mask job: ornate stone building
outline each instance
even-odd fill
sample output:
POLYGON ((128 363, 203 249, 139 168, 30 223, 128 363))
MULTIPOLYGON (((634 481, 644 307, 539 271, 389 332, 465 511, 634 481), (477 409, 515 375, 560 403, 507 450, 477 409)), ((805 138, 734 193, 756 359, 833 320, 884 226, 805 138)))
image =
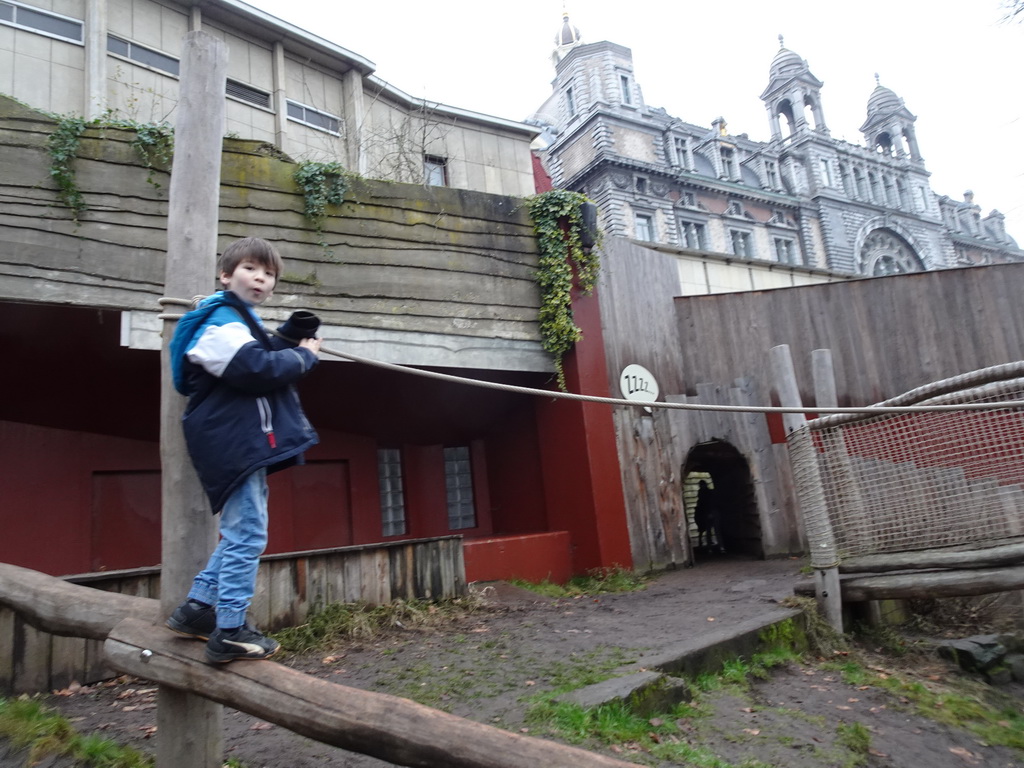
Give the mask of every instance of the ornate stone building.
POLYGON ((544 131, 535 144, 555 186, 581 190, 599 204, 606 233, 685 249, 822 270, 837 274, 869 276, 1022 260, 1024 253, 1006 232, 1003 215, 996 210, 984 217, 969 191, 961 202, 934 194, 916 136, 916 118, 896 93, 878 83, 868 100, 861 146, 830 137, 822 102, 822 84, 798 54, 782 46, 771 62, 763 94, 772 138, 764 143, 733 133, 721 117, 709 127, 695 125, 646 104, 634 73, 631 50, 611 42, 584 44, 567 16, 556 39, 554 91, 529 121, 544 131))

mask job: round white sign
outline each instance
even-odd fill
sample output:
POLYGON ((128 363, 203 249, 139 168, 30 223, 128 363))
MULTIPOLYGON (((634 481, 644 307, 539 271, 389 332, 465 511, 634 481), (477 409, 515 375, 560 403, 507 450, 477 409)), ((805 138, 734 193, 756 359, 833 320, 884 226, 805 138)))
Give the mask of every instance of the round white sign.
POLYGON ((652 373, 642 366, 635 364, 630 364, 623 369, 620 375, 620 389, 625 399, 647 402, 653 402, 657 400, 659 393, 659 387, 652 373))

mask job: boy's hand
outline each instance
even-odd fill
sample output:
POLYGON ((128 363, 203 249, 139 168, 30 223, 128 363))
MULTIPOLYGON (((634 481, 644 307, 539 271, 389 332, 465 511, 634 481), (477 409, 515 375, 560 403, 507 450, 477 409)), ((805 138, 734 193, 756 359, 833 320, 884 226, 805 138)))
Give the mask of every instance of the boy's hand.
POLYGON ((304 338, 299 341, 298 346, 311 350, 314 354, 319 355, 321 343, 321 339, 317 338, 304 338))

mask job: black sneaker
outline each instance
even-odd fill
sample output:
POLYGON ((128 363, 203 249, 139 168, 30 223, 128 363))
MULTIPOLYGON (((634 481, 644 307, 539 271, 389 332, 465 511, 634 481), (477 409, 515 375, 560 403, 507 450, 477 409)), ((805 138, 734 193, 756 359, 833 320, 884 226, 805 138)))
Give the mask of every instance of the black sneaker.
POLYGON ((164 624, 173 631, 186 636, 207 641, 216 628, 216 613, 214 607, 190 599, 179 605, 164 624))
POLYGON ((206 655, 208 660, 215 663, 225 663, 237 659, 260 660, 269 658, 280 649, 280 645, 276 641, 263 635, 258 629, 248 624, 241 627, 229 630, 218 628, 211 634, 206 647, 206 655))

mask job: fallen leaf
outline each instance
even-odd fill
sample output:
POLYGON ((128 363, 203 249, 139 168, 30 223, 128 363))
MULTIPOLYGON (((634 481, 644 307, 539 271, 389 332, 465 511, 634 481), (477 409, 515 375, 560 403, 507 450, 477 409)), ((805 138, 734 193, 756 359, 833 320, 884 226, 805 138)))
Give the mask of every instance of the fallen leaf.
POLYGON ((754 729, 744 728, 743 732, 753 736, 756 736, 760 734, 760 729, 754 729))
POLYGON ((522 727, 524 728, 520 728, 520 732, 523 733, 527 733, 531 730, 527 727, 522 727))
POLYGON ((948 751, 962 758, 970 764, 976 764, 979 762, 975 754, 963 747, 950 747, 948 751))
POLYGON ((745 707, 740 709, 742 710, 740 711, 747 713, 752 713, 756 710, 750 707, 745 707))
POLYGON ((649 720, 649 724, 653 727, 658 727, 664 724, 664 720, 660 718, 653 718, 649 720))
POLYGON ((533 686, 537 683, 536 682, 532 680, 528 680, 523 683, 527 686, 533 686))
POLYGON ((253 724, 250 728, 250 730, 268 730, 274 727, 271 723, 263 722, 262 721, 253 724))
POLYGON ((889 756, 888 754, 880 751, 873 748, 869 748, 868 753, 874 756, 885 758, 889 756))
POLYGON ((844 705, 837 705, 837 709, 841 710, 846 711, 852 710, 852 707, 844 705))
POLYGON ((858 703, 860 699, 856 698, 848 698, 848 700, 847 701, 851 703, 858 703))
POLYGON ((708 622, 712 622, 716 620, 715 619, 714 617, 708 617, 707 620, 708 622))

